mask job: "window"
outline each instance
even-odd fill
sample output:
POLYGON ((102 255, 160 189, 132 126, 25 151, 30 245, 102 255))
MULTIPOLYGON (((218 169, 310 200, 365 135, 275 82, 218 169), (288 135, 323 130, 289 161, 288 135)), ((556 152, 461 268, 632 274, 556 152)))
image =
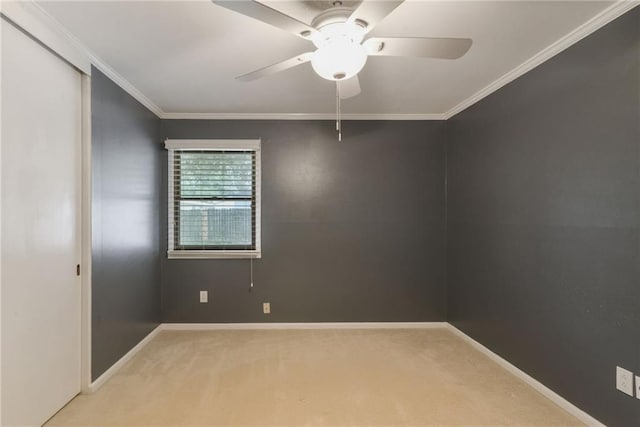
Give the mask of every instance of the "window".
POLYGON ((168 161, 168 258, 260 258, 260 140, 166 140, 165 147, 169 150, 168 161))

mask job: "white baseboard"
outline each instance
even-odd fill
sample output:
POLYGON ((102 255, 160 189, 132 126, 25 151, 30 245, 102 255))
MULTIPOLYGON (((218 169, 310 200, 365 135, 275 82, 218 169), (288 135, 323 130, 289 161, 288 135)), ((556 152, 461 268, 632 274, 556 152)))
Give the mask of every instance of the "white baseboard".
POLYGON ((333 322, 320 322, 318 323, 163 323, 158 326, 98 378, 82 391, 83 394, 90 394, 95 392, 115 374, 162 330, 186 331, 203 330, 265 330, 270 329, 274 330, 295 329, 413 329, 446 328, 448 324, 444 322, 333 322))
POLYGON ((477 350, 484 354, 503 368, 523 381, 563 409, 584 423, 588 426, 599 427, 604 427, 605 425, 568 401, 529 375, 464 333, 452 325, 448 323, 448 328, 456 335, 461 338, 477 350))
POLYGON ((595 427, 604 427, 602 423, 568 401, 541 383, 447 322, 316 322, 312 323, 164 323, 159 325, 126 354, 92 383, 83 393, 92 393, 96 391, 158 334, 161 330, 182 331, 229 330, 285 330, 336 329, 431 329, 446 328, 509 372, 519 378, 560 407, 587 425, 595 427))
POLYGON ((159 325, 113 365, 88 386, 87 390, 82 390, 83 394, 90 394, 96 392, 105 383, 121 369, 123 365, 127 363, 131 359, 145 346, 162 330, 162 324, 159 325))
POLYGON ((436 328, 446 328, 448 324, 445 322, 312 322, 308 323, 165 323, 161 325, 162 330, 176 330, 180 331, 191 330, 259 330, 310 329, 413 329, 436 328))

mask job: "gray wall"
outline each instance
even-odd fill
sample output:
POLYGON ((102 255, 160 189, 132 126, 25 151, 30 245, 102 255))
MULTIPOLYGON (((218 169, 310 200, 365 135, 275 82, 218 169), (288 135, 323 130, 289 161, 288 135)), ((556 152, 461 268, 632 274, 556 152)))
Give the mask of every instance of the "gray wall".
POLYGON ((640 373, 640 104, 640 10, 635 10, 445 123, 441 122, 345 122, 344 142, 337 142, 333 122, 159 120, 96 70, 93 79, 94 184, 93 377, 100 375, 160 321, 192 322, 448 321, 608 425, 640 425, 639 402, 615 390, 614 371, 616 364, 640 373), (249 260, 166 260, 166 154, 157 142, 164 138, 262 138, 263 194, 262 236, 263 258, 254 262, 254 289, 249 293, 249 260), (210 291, 210 303, 198 304, 199 290, 210 291), (261 303, 271 301, 273 314, 262 315, 261 303))
POLYGON ((615 365, 640 373, 640 247, 639 234, 640 204, 640 9, 636 9, 455 117, 448 124, 448 316, 451 323, 605 423, 617 426, 640 426, 640 401, 615 390, 615 365))
POLYGON ((163 120, 162 138, 262 138, 262 259, 254 261, 254 290, 249 292, 250 260, 166 260, 166 212, 163 217, 162 293, 163 320, 167 322, 301 322, 344 321, 441 321, 445 319, 444 252, 444 122, 344 122, 343 142, 338 142, 333 121, 233 121, 163 120), (197 293, 208 289, 210 302, 200 305, 197 293), (271 302, 272 314, 262 315, 262 302, 271 302))
POLYGON ((159 212, 164 208, 160 205, 161 147, 158 133, 160 120, 96 69, 92 70, 92 132, 93 190, 92 213, 93 218, 92 277, 92 378, 96 378, 134 346, 160 322, 159 238, 160 226, 159 212))

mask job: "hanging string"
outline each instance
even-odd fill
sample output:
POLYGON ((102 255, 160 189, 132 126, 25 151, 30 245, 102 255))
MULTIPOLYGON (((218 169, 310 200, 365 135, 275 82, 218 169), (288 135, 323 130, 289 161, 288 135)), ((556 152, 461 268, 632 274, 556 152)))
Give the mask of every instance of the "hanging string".
POLYGON ((254 286, 253 279, 253 258, 250 258, 250 285, 249 291, 250 293, 254 286))
POLYGON ((339 131, 339 119, 338 115, 339 107, 339 82, 336 81, 336 102, 335 106, 336 110, 336 131, 339 131))
POLYGON ((336 129, 338 132, 338 141, 341 141, 341 135, 342 131, 341 124, 341 112, 340 91, 340 82, 336 80, 336 106, 337 116, 336 125, 336 129))

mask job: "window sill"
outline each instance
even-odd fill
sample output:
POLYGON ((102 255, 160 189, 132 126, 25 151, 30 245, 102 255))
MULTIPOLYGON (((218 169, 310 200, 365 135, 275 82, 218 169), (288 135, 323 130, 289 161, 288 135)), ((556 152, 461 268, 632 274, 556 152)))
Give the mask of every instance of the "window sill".
POLYGON ((167 252, 168 259, 242 259, 261 258, 261 251, 223 251, 201 250, 171 250, 167 252))

